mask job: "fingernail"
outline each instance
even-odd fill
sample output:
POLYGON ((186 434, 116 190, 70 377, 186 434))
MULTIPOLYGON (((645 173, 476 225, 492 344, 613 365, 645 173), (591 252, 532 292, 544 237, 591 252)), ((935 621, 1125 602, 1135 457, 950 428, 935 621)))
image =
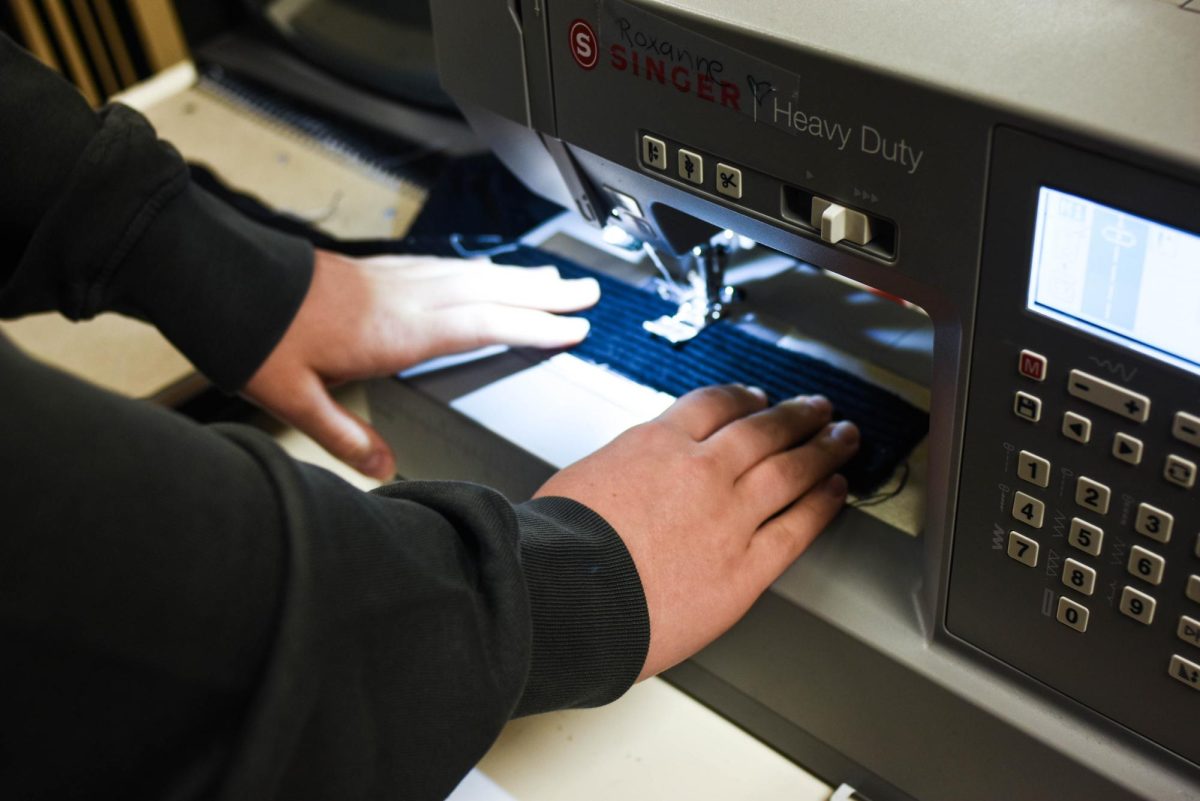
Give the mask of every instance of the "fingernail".
POLYGON ((826 413, 832 411, 832 405, 828 398, 819 394, 806 397, 806 401, 810 408, 819 413, 826 413))
POLYGON ((746 390, 760 399, 765 402, 768 400, 768 396, 765 390, 756 386, 745 386, 746 390))
POLYGON ((840 474, 833 474, 828 480, 826 484, 826 491, 832 496, 839 499, 844 498, 848 492, 848 484, 846 478, 840 474))
POLYGON ((559 319, 562 321, 563 336, 572 338, 578 341, 582 341, 588 334, 590 330, 590 323, 586 318, 578 317, 564 317, 559 319))
POLYGON ((856 445, 859 440, 859 432, 857 428, 853 423, 843 420, 833 425, 830 431, 829 436, 833 439, 845 445, 849 446, 856 445))
POLYGON ((373 477, 382 478, 386 476, 380 475, 386 470, 388 457, 387 453, 380 450, 372 453, 358 464, 359 471, 373 477))
POLYGON ((594 300, 599 298, 601 293, 599 284, 597 280, 593 278, 580 278, 578 279, 568 279, 564 282, 567 288, 578 297, 594 300))

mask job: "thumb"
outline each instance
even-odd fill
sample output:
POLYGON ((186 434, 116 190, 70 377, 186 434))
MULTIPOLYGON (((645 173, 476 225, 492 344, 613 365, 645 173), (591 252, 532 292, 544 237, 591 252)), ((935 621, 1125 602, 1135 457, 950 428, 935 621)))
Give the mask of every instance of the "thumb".
POLYGON ((382 480, 389 480, 395 473, 395 462, 391 450, 374 428, 333 399, 325 385, 316 374, 309 372, 303 381, 297 382, 290 394, 286 409, 276 409, 284 419, 309 436, 334 456, 364 474, 382 480))

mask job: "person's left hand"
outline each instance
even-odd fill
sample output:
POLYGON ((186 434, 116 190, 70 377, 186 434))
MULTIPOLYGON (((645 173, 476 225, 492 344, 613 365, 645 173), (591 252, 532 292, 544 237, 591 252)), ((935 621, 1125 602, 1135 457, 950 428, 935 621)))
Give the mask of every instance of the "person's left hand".
POLYGON ((555 268, 500 267, 486 262, 431 257, 393 256, 353 259, 318 249, 310 289, 283 338, 242 390, 249 399, 311 436, 329 452, 364 473, 385 480, 396 471, 391 450, 373 428, 333 400, 326 387, 348 380, 395 373, 432 357, 467 351, 495 343, 555 349, 579 343, 590 330, 587 320, 554 314, 585 309, 599 300, 599 286, 594 279, 563 280, 555 268))

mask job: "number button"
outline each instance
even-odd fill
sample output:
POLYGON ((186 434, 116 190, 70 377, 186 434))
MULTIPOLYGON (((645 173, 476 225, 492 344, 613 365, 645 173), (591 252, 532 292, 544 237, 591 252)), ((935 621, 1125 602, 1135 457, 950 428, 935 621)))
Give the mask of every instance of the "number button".
POLYGON ((1124 586, 1120 600, 1119 609, 1125 615, 1145 625, 1150 625, 1153 621, 1156 605, 1156 601, 1153 597, 1130 586, 1124 586))
POLYGON ((1186 597, 1193 602, 1200 603, 1200 575, 1190 575, 1186 587, 1186 597))
POLYGON ((1175 679, 1195 689, 1200 690, 1200 665, 1176 655, 1172 655, 1169 665, 1168 672, 1175 679))
POLYGON ((1086 445, 1090 440, 1092 424, 1089 418, 1072 412, 1066 412, 1063 416, 1061 432, 1067 438, 1086 445))
POLYGON ((1109 487, 1086 477, 1080 476, 1077 481, 1075 500, 1077 504, 1101 514, 1106 514, 1108 510, 1111 494, 1109 487))
POLYGON ((1039 545, 1036 541, 1015 531, 1010 531, 1008 540, 1007 555, 1011 558, 1029 567, 1036 567, 1038 559, 1039 545))
POLYGON ((1022 450, 1018 455, 1017 466, 1017 475, 1023 480, 1041 487, 1047 487, 1049 483, 1051 466, 1049 461, 1030 452, 1022 450))
POLYGON ((1023 492, 1018 491, 1015 494, 1011 512, 1013 517, 1035 528, 1041 528, 1043 524, 1045 504, 1041 501, 1023 492))
POLYGON ((1165 461, 1163 475, 1166 480, 1188 490, 1195 485, 1197 467, 1195 463, 1176 455, 1172 454, 1167 456, 1165 461))
POLYGON ((1200 647, 1200 621, 1183 614, 1178 622, 1176 634, 1178 638, 1194 646, 1200 647))
POLYGON ((1021 391, 1017 391, 1014 397, 1013 410, 1016 415, 1031 422, 1037 423, 1041 419, 1042 404, 1041 400, 1035 396, 1021 391))
POLYGON ((1094 556, 1098 556, 1101 551, 1104 534, 1102 529, 1079 518, 1073 518, 1071 524, 1068 536, 1068 544, 1077 549, 1094 556))
POLYGON ((1096 577, 1096 571, 1084 564, 1068 557, 1065 561, 1062 576, 1062 584, 1077 590, 1085 595, 1093 595, 1096 577))
POLYGON ((1086 632, 1089 616, 1088 608, 1064 596, 1060 596, 1057 607, 1056 619, 1061 623, 1079 632, 1086 632))
POLYGON ((1132 465, 1137 465, 1141 463, 1143 452, 1143 444, 1140 439, 1118 431, 1114 435, 1111 453, 1114 458, 1132 465))
POLYGON ((1146 581, 1151 584, 1156 585, 1161 583, 1165 566, 1165 559, 1161 556, 1139 546, 1132 546, 1127 566, 1128 573, 1146 581))
POLYGON ((1137 533, 1165 544, 1170 540, 1174 520, 1173 515, 1146 503, 1141 503, 1138 507, 1134 528, 1137 533))

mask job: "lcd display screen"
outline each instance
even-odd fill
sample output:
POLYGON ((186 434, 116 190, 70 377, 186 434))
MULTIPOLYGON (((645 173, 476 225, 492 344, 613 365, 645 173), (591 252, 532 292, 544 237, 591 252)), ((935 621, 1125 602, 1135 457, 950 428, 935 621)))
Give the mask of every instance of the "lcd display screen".
POLYGON ((1200 235, 1178 229, 1078 196, 1047 187, 1040 188, 1027 308, 1082 330, 1200 374, 1200 235))

